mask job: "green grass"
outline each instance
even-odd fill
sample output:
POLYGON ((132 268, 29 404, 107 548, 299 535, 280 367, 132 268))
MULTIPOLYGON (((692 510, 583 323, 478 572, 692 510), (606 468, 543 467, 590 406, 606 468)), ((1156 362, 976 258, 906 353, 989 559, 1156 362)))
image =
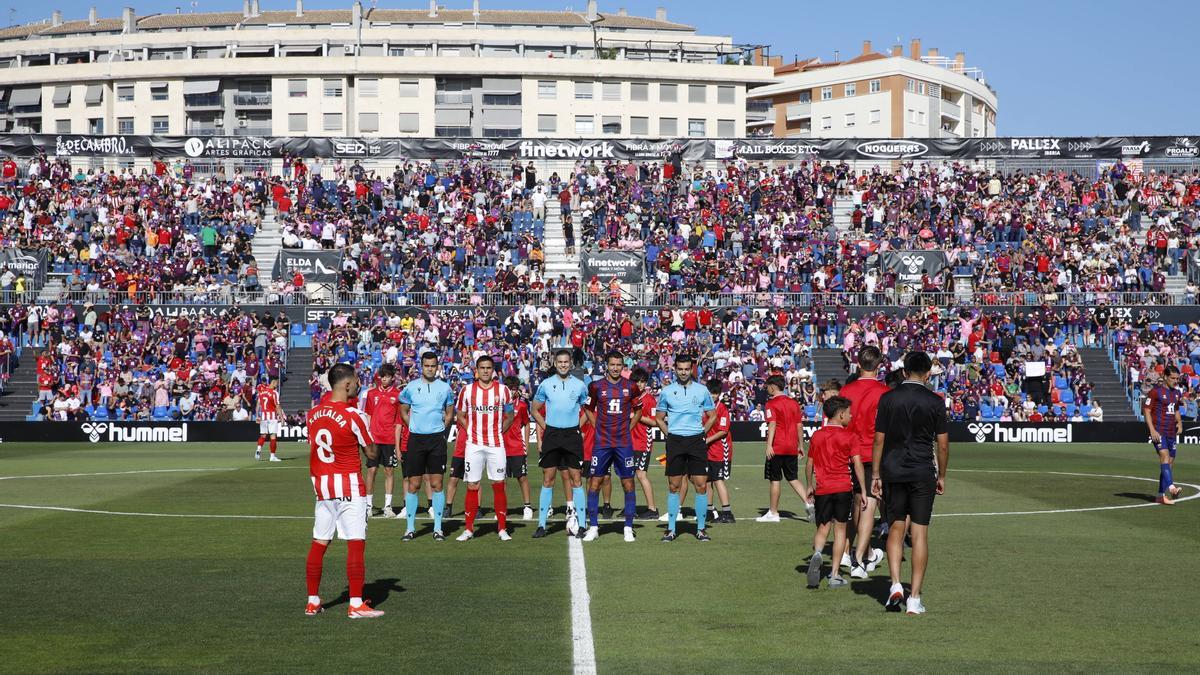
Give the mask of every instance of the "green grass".
MULTIPOLYGON (((293 516, 288 519, 163 518, 0 508, 3 657, 0 672, 285 672, 382 668, 428 672, 569 672, 572 666, 568 542, 562 533, 531 541, 532 525, 516 521, 514 542, 500 543, 488 523, 473 543, 400 542, 402 522, 372 520, 367 555, 368 593, 388 615, 371 623, 345 620, 345 598, 318 618, 303 617, 304 558, 312 528, 306 447, 289 443, 281 447, 283 464, 253 463, 244 445, 0 445, 0 476, 189 469, 201 471, 0 480, 0 503, 151 513, 293 516)), ((584 547, 599 672, 790 672, 810 668, 863 670, 868 665, 902 671, 1133 672, 1194 667, 1200 656, 1200 584, 1200 499, 1175 506, 1027 515, 937 517, 931 529, 931 562, 924 595, 930 613, 920 618, 883 613, 879 598, 888 589, 885 569, 843 591, 807 590, 797 567, 810 550, 812 525, 795 520, 772 526, 751 522, 765 502, 758 447, 739 445, 732 485, 737 524, 713 526, 711 544, 696 543, 686 522, 676 544, 660 545, 658 523, 639 522, 639 542, 626 545, 615 531, 584 547)), ((1146 445, 955 446, 947 491, 934 508, 939 515, 1139 505, 1155 490, 1155 482, 1050 474, 1057 471, 1156 478, 1156 461, 1146 445)), ((335 542, 326 558, 322 598, 335 602, 345 591, 343 544, 335 542)), ((1176 473, 1180 483, 1200 483, 1200 464, 1189 446, 1182 449, 1176 473)), ((664 479, 655 476, 660 506, 666 503, 664 479)), ((785 495, 784 509, 800 510, 795 495, 785 495)))

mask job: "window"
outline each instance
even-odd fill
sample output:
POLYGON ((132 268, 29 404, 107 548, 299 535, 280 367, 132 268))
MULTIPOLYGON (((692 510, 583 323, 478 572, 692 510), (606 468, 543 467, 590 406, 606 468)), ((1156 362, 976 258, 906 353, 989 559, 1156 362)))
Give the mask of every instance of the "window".
POLYGON ((594 135, 594 116, 576 116, 575 121, 575 133, 578 135, 594 135))
POLYGON ((557 133, 557 115, 551 114, 538 114, 538 125, 537 129, 539 133, 557 133))
POLYGON ((669 103, 673 103, 678 101, 678 94, 677 85, 673 84, 659 84, 660 98, 660 102, 669 103))
POLYGON ((439 51, 439 56, 450 57, 459 57, 461 53, 461 50, 457 48, 440 48, 439 51))
POLYGON ((869 93, 877 93, 881 92, 881 80, 877 79, 869 80, 869 93))
POLYGON ((621 101, 621 82, 604 82, 602 85, 602 100, 607 101, 621 101))
POLYGON ((915 81, 911 79, 906 79, 906 91, 911 92, 915 92, 915 81))
POLYGON ((825 116, 821 118, 821 129, 828 130, 832 128, 832 116, 825 116))
POLYGON ((470 126, 435 126, 435 137, 459 137, 464 138, 469 137, 473 134, 470 126))
POLYGON ((804 90, 799 92, 799 98, 798 103, 811 103, 811 90, 804 90))
POLYGON ((130 84, 118 84, 116 88, 118 101, 134 101, 134 85, 130 84))
POLYGON ((71 120, 68 119, 64 120, 56 120, 56 133, 61 134, 71 134, 71 120))
POLYGON ((156 116, 152 118, 151 134, 169 134, 169 118, 166 116, 156 116))
POLYGON ((344 86, 343 80, 339 79, 323 79, 323 87, 324 97, 329 98, 340 98, 343 96, 344 86))
POLYGON ((360 112, 358 122, 359 132, 366 133, 377 133, 379 130, 379 114, 375 112, 360 112))
POLYGON ((403 112, 399 114, 399 131, 403 133, 415 133, 419 131, 419 114, 414 112, 403 112))
POLYGON ((688 137, 702 137, 706 136, 706 121, 703 119, 688 119, 688 137))
POLYGON ((125 117, 123 118, 118 118, 117 123, 118 134, 125 135, 130 135, 134 134, 134 121, 132 117, 125 117))
POLYGON ((538 80, 538 98, 545 100, 553 100, 557 98, 557 82, 553 80, 538 80))
POLYGON ((689 103, 706 103, 706 93, 707 87, 704 85, 688 85, 688 99, 689 103))
POLYGON ((869 114, 869 122, 872 124, 878 124, 881 120, 881 110, 871 110, 869 114))
POLYGON ((846 127, 854 127, 856 118, 855 113, 846 113, 844 122, 846 127))
POLYGON ((649 97, 649 83, 639 83, 635 82, 630 84, 631 90, 631 101, 648 101, 649 97))
POLYGON ((676 118, 660 118, 659 135, 663 137, 675 137, 678 133, 678 123, 676 118))
POLYGON ((722 85, 717 87, 717 104, 734 104, 736 99, 736 89, 734 86, 722 85))
POLYGON ((307 113, 289 113, 288 118, 288 132, 298 132, 303 133, 307 132, 307 113))
POLYGON ((416 98, 419 94, 419 83, 415 80, 401 80, 399 83, 399 96, 402 98, 416 98))
POLYGON ((342 131, 342 113, 324 113, 323 118, 323 131, 342 131))
POLYGON ((833 91, 831 86, 826 86, 821 88, 820 95, 820 100, 824 101, 833 99, 833 91))
POLYGON ((307 98, 308 83, 308 79, 288 79, 288 92, 289 98, 307 98))
POLYGON ((622 122, 620 116, 602 116, 602 133, 606 135, 619 135, 621 132, 622 122))
POLYGON ((640 135, 649 135, 649 117, 630 117, 630 133, 635 136, 640 135))
POLYGON ((857 83, 845 83, 844 86, 844 97, 851 97, 856 96, 857 90, 857 83))
POLYGON ((926 125, 926 113, 923 111, 918 111, 918 125, 926 125))
POLYGON ((94 118, 88 120, 89 134, 104 134, 104 118, 94 118))
POLYGON ((483 94, 482 101, 484 105, 492 105, 517 106, 521 105, 521 93, 514 94, 483 94))
POLYGON ((735 121, 727 119, 719 119, 717 122, 717 136, 720 138, 732 138, 737 136, 735 128, 735 121))
POLYGON ((915 124, 917 119, 916 111, 912 109, 908 109, 908 115, 910 123, 915 124))
POLYGON ((589 82, 577 82, 575 85, 575 100, 593 100, 593 83, 589 82))
POLYGON ((483 137, 488 138, 516 138, 521 136, 521 128, 516 128, 504 127, 500 128, 488 127, 483 127, 483 137))
POLYGON ((358 82, 359 96, 362 98, 378 98, 379 94, 379 80, 376 78, 359 78, 358 82))
POLYGON ((917 93, 920 95, 926 95, 926 82, 917 82, 917 93))
POLYGON ((164 101, 168 100, 168 85, 165 83, 151 83, 151 99, 154 101, 164 101))

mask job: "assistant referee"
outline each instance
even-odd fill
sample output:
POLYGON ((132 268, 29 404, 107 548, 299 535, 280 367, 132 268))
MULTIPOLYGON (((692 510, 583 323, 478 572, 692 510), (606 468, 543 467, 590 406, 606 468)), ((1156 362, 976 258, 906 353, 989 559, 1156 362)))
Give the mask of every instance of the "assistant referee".
POLYGON ((674 360, 675 381, 660 392, 656 409, 656 424, 666 436, 666 473, 668 480, 668 529, 662 539, 665 543, 676 539, 676 523, 680 509, 680 493, 685 475, 690 477, 695 488, 696 536, 699 541, 711 541, 705 527, 707 512, 708 447, 705 438, 716 420, 716 415, 707 414, 715 409, 713 398, 706 386, 694 380, 695 360, 688 355, 679 355, 674 360))
POLYGON ((926 611, 920 596, 928 559, 928 528, 932 514, 935 494, 943 494, 949 451, 945 400, 927 386, 932 364, 929 355, 921 350, 907 353, 904 359, 905 380, 894 389, 880 396, 876 418, 873 454, 872 493, 884 501, 890 528, 886 545, 891 585, 886 609, 899 612, 905 595, 900 580, 906 519, 911 521, 912 567, 911 592, 906 603, 907 614, 922 614, 926 611))

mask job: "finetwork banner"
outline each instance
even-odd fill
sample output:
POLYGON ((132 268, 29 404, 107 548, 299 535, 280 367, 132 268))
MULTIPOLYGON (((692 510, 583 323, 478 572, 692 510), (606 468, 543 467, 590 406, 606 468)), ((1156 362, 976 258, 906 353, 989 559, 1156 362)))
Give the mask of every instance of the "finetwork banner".
POLYGON ((296 272, 300 272, 303 276, 306 283, 336 283, 341 269, 342 255, 341 251, 303 251, 281 250, 277 258, 274 273, 275 278, 291 279, 296 272))
POLYGON ((581 258, 583 279, 589 280, 593 277, 597 277, 604 282, 614 277, 623 283, 642 283, 644 266, 644 252, 626 251, 602 251, 594 253, 585 253, 581 258))
POLYGON ((949 139, 607 139, 322 138, 257 136, 160 136, 9 134, 0 136, 0 153, 22 157, 47 156, 70 157, 183 157, 201 159, 252 159, 334 157, 357 159, 462 159, 483 158, 693 161, 741 158, 755 160, 863 160, 978 159, 1028 158, 1033 159, 1192 159, 1200 157, 1200 136, 1054 137, 1013 137, 949 139))

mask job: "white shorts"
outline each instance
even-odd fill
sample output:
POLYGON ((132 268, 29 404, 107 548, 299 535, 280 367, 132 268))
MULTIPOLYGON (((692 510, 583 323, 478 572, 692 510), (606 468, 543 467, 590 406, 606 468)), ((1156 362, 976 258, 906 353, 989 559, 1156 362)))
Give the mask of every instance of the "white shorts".
POLYGON ((315 504, 315 518, 312 538, 320 540, 332 540, 336 531, 337 538, 344 540, 366 539, 368 512, 366 497, 354 497, 346 500, 340 499, 317 500, 315 504))
POLYGON ((465 462, 464 473, 464 479, 469 483, 475 483, 481 481, 486 466, 488 480, 497 481, 505 480, 506 454, 504 448, 500 446, 494 447, 474 444, 469 442, 465 446, 464 457, 465 462))
POLYGON ((278 436, 280 428, 280 424, 279 420, 263 420, 259 422, 260 431, 260 435, 273 435, 278 436))

